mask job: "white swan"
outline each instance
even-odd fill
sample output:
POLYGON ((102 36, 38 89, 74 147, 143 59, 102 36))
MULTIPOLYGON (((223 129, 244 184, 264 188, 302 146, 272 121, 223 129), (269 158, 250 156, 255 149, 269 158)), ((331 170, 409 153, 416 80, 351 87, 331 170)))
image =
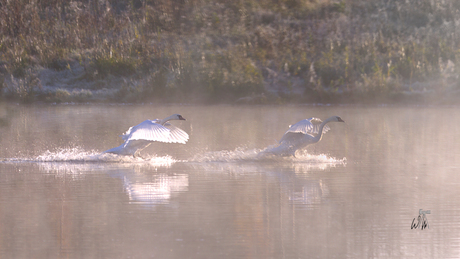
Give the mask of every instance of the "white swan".
POLYGON ((269 153, 284 156, 288 156, 290 155, 295 156, 295 152, 299 149, 302 149, 311 144, 318 143, 321 139, 323 134, 329 130, 329 127, 325 125, 330 122, 344 122, 340 117, 336 116, 332 116, 323 122, 317 118, 311 118, 302 120, 291 126, 283 136, 280 141, 280 145, 276 147, 266 149, 260 153, 269 153))
POLYGON ((120 136, 125 142, 119 146, 105 151, 102 153, 111 153, 121 155, 131 155, 136 157, 140 151, 148 146, 153 142, 178 143, 184 144, 189 140, 189 136, 186 132, 179 128, 174 126, 167 122, 171 120, 186 120, 180 114, 174 114, 164 119, 146 120, 136 126, 130 127, 126 133, 120 136))

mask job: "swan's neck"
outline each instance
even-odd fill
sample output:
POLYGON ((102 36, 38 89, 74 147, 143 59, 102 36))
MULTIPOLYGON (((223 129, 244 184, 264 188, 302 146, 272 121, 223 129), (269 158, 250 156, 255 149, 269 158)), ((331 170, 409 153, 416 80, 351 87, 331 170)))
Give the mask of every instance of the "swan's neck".
POLYGON ((159 124, 163 125, 167 122, 173 119, 174 115, 172 115, 168 117, 161 120, 159 124))
POLYGON ((314 139, 313 143, 319 142, 321 140, 324 126, 332 120, 328 119, 321 123, 321 124, 319 128, 318 134, 314 137, 314 139))

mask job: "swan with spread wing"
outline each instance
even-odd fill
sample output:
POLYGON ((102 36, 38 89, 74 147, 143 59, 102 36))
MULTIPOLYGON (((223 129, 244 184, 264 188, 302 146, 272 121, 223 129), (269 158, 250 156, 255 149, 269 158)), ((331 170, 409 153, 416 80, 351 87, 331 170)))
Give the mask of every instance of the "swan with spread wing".
POLYGON ((330 122, 344 122, 340 117, 336 116, 332 116, 324 121, 324 122, 317 118, 311 118, 302 120, 291 126, 283 136, 280 141, 280 145, 272 148, 268 148, 260 153, 262 154, 267 153, 283 156, 295 156, 295 152, 300 149, 304 148, 311 144, 317 143, 321 140, 323 133, 326 133, 330 128, 326 124, 330 122))
POLYGON ((111 153, 121 155, 131 155, 135 157, 139 154, 139 152, 154 142, 177 143, 185 144, 189 140, 189 135, 181 129, 167 122, 173 120, 186 120, 180 114, 174 114, 164 119, 146 120, 135 126, 129 128, 127 132, 121 136, 124 141, 122 145, 105 151, 102 153, 111 153))

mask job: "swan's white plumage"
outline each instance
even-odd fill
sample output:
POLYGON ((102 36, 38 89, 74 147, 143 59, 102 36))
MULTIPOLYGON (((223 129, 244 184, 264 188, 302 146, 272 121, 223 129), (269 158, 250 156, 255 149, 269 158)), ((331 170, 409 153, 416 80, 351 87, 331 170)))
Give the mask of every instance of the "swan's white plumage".
POLYGON ((276 147, 266 149, 261 153, 269 153, 283 156, 288 155, 295 156, 295 152, 299 149, 302 149, 311 144, 318 143, 321 139, 323 134, 329 130, 329 127, 325 125, 330 122, 344 122, 340 117, 336 116, 332 116, 323 122, 317 118, 313 118, 302 120, 291 126, 290 127, 283 136, 280 141, 280 145, 276 147))
POLYGON ((127 132, 121 136, 125 142, 119 146, 103 152, 106 153, 112 153, 122 155, 131 155, 135 156, 138 152, 145 148, 153 142, 157 141, 167 143, 179 143, 184 144, 189 140, 189 135, 181 129, 167 122, 171 120, 185 120, 180 114, 174 114, 162 120, 158 119, 152 120, 146 120, 135 126, 129 128, 127 132))
MULTIPOLYGON (((280 141, 280 143, 286 140, 288 140, 293 141, 290 139, 298 137, 302 137, 305 135, 309 135, 313 137, 319 133, 320 126, 322 122, 322 120, 317 118, 312 117, 312 118, 302 120, 290 126, 290 127, 283 136, 280 141), (290 134, 292 133, 301 133, 299 134, 290 134)), ((331 129, 326 125, 323 129, 323 133, 325 133, 331 129)))
POLYGON ((123 135, 122 134, 122 139, 126 141, 131 140, 139 140, 156 141, 168 143, 178 143, 185 144, 189 138, 188 134, 179 128, 175 127, 171 125, 167 127, 158 123, 160 120, 146 120, 141 123, 137 125, 132 127, 123 135))
POLYGON ((124 155, 129 156, 129 155, 133 156, 143 149, 150 145, 152 143, 151 141, 143 140, 131 140, 125 142, 119 146, 105 151, 102 153, 111 153, 119 155, 124 155))
POLYGON ((179 128, 174 126, 174 125, 167 123, 165 125, 168 129, 169 127, 170 132, 167 143, 179 143, 184 144, 188 141, 189 137, 189 136, 186 132, 179 128))

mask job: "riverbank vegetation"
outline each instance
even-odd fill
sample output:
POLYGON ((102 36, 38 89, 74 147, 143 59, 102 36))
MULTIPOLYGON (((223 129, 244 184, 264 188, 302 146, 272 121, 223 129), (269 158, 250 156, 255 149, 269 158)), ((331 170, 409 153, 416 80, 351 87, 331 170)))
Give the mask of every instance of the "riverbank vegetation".
POLYGON ((262 0, 258 1, 188 0, 30 0, 12 1, 0 0, 0 84, 3 97, 22 101, 69 102, 107 101, 112 102, 231 102, 267 103, 306 102, 391 102, 401 100, 421 100, 427 97, 434 98, 439 102, 452 102, 458 95, 460 84, 458 77, 460 53, 460 2, 456 0, 262 0))

